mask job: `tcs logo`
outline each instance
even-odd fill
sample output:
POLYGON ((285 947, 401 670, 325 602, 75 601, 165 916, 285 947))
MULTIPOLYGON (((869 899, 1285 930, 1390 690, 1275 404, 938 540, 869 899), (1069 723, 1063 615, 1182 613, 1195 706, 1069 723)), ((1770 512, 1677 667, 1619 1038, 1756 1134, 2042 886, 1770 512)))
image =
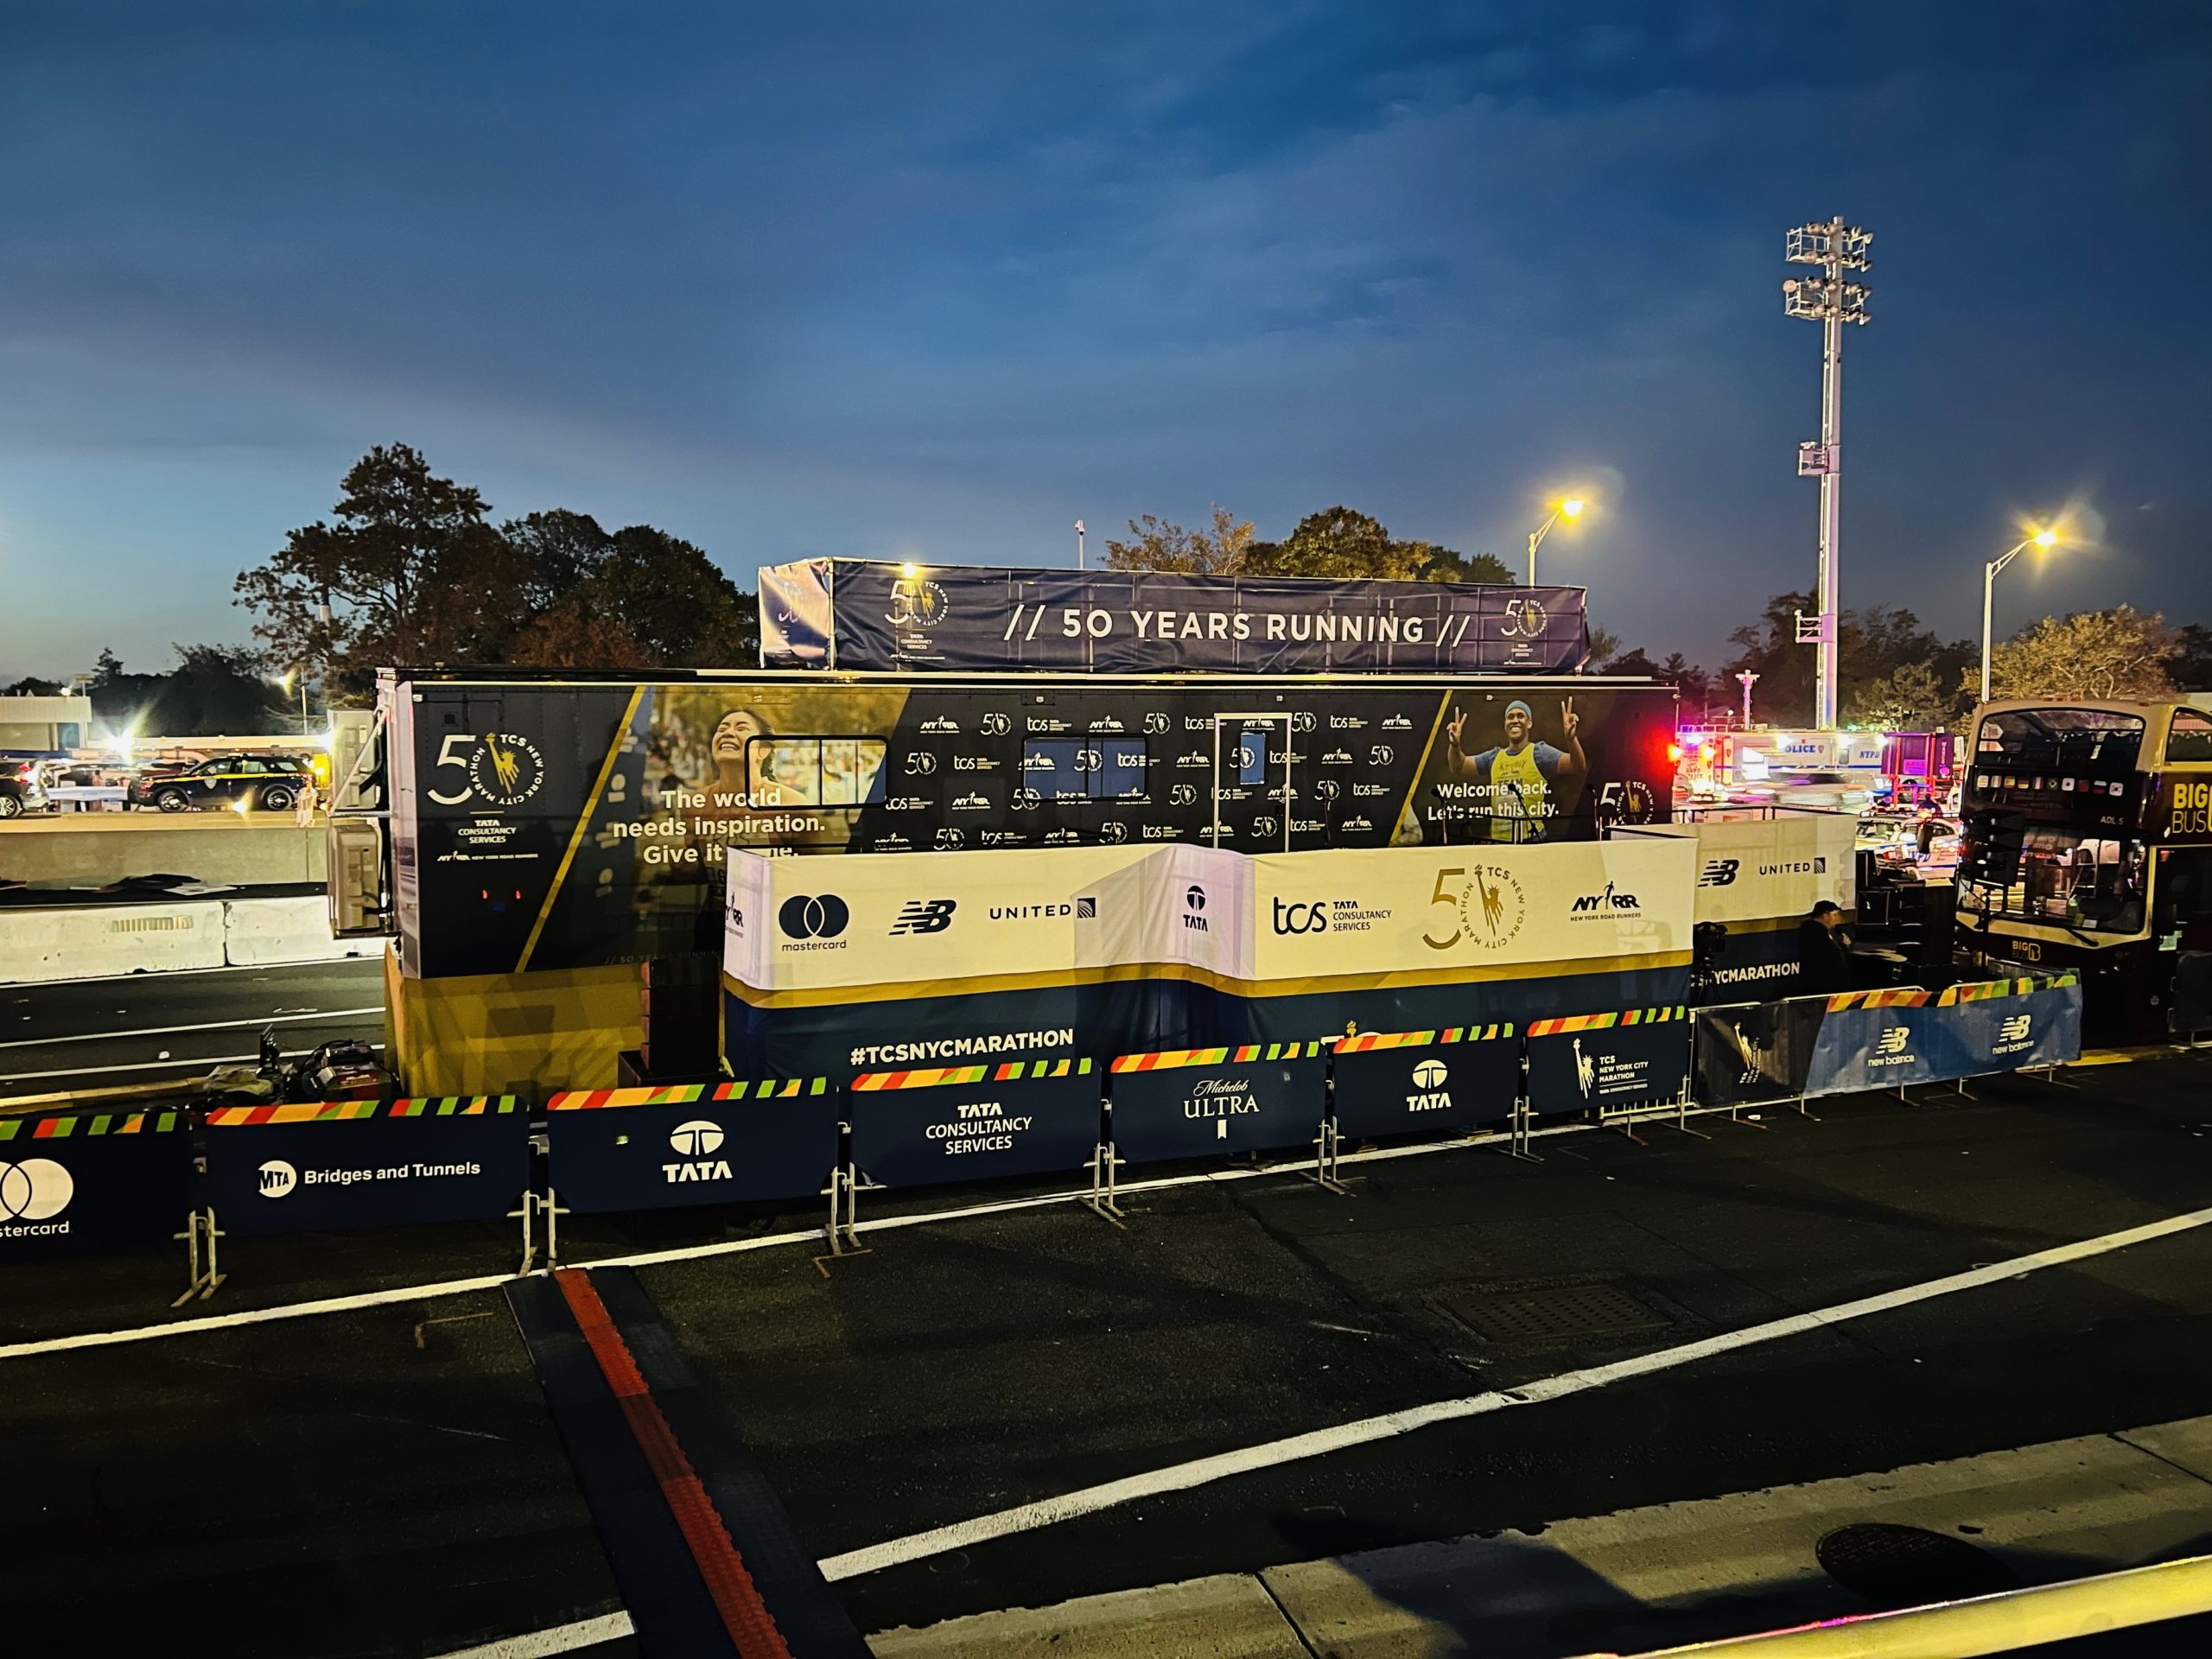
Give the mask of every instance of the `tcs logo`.
POLYGON ((1272 901, 1272 922, 1274 931, 1278 935, 1287 936, 1322 932, 1329 929, 1325 901, 1287 904, 1279 898, 1272 901))

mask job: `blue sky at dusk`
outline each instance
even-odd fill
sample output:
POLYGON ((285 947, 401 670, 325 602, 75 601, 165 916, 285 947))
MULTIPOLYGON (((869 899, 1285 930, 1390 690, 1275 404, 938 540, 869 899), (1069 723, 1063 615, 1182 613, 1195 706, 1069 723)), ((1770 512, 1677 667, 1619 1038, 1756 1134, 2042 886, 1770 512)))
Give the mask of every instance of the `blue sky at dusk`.
POLYGON ((1872 326, 1846 339, 1845 603, 1902 603, 1951 635, 1976 626, 1980 563, 2009 543, 2015 518, 2075 499, 2101 545, 2005 578, 2000 622, 2121 601, 2212 622, 2212 489, 2206 474, 2212 344, 2196 286, 2212 264, 2212 8, 2190 3, 1857 6, 1832 30, 1789 5, 976 5, 28 4, 0 10, 0 675, 77 671, 104 645, 151 669, 175 642, 245 639, 230 580, 330 506, 340 473, 372 443, 408 441, 507 515, 561 505, 693 538, 748 588, 757 564, 818 554, 1069 564, 1077 516, 1102 536, 1139 512, 1197 524, 1218 500, 1272 535, 1339 500, 1413 535, 1513 561, 1548 487, 1573 485, 1601 503, 1588 524, 1546 543, 1546 578, 1589 583, 1593 619, 1635 644, 1717 662, 1728 629, 1813 574, 1815 490, 1794 476, 1795 445, 1817 430, 1818 328, 1781 315, 1784 228, 1836 213, 1876 231, 1872 326))

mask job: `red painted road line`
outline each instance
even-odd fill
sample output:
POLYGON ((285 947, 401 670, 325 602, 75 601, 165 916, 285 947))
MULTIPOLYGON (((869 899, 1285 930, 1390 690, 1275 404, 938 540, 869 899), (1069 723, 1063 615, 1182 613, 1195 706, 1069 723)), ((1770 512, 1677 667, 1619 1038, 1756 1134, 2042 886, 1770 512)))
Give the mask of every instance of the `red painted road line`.
POLYGON ((794 1659, 696 1472, 654 1400, 649 1387, 584 1270, 570 1268, 553 1274, 566 1302, 644 1454, 734 1644, 743 1659, 794 1659))

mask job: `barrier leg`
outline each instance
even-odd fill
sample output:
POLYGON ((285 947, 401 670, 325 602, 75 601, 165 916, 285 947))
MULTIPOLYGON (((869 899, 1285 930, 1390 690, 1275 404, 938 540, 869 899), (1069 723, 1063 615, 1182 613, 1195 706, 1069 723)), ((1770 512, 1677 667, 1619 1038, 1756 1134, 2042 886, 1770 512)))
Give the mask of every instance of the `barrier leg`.
POLYGON ((1531 1142, 1532 1114, 1528 1098, 1524 1096, 1516 1099, 1507 1150, 1510 1156, 1522 1160, 1540 1163, 1543 1160, 1528 1149, 1531 1142))
POLYGON ((858 1184, 855 1171, 849 1165, 832 1168, 830 1192, 830 1222, 826 1230, 831 1256, 837 1257, 869 1253, 858 1241, 856 1233, 858 1184))
POLYGON ((188 1212, 186 1231, 172 1236, 188 1243, 189 1281, 187 1290, 171 1302, 173 1307, 181 1306, 195 1297, 205 1300, 228 1276, 219 1272, 217 1240, 222 1236, 216 1224, 213 1208, 188 1212), (200 1244, 204 1235, 206 1244, 206 1265, 202 1271, 200 1244))
POLYGON ((1313 1178, 1320 1187, 1340 1195, 1348 1195, 1348 1189, 1339 1177, 1340 1136, 1333 1118, 1325 1118, 1320 1124, 1316 1141, 1317 1156, 1313 1178))
POLYGON ((534 1222, 537 1201, 535 1193, 526 1190, 521 1196, 519 1210, 507 1213, 511 1218, 519 1216, 522 1238, 522 1252, 517 1276, 527 1276, 532 1270, 537 1255, 534 1238, 534 1222))
POLYGON ((1690 1084, 1686 1077, 1679 1090, 1676 1103, 1677 1110, 1675 1126, 1679 1131, 1697 1138, 1711 1140, 1712 1136, 1705 1132, 1691 1128, 1688 1122, 1689 1107, 1692 1103, 1690 1084))
POLYGON ((1084 1202, 1096 1213, 1120 1226, 1123 1213, 1117 1203, 1117 1172, 1122 1161, 1110 1141, 1101 1141, 1096 1146, 1089 1164, 1092 1182, 1090 1196, 1084 1202))

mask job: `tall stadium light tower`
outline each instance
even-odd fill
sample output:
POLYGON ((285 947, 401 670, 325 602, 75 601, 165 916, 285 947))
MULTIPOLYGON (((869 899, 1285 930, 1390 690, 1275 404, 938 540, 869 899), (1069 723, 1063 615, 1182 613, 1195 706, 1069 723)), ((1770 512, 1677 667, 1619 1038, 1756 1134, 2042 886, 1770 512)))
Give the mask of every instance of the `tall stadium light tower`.
POLYGON ((1839 608, 1840 341, 1844 324, 1866 324, 1868 289, 1844 279, 1843 272, 1868 270, 1872 232, 1848 226, 1840 218, 1794 228, 1787 232, 1785 260, 1821 267, 1819 277, 1785 279, 1782 285, 1787 315, 1821 321, 1823 326, 1823 384, 1821 437, 1799 446, 1798 474, 1821 480, 1817 616, 1798 618, 1797 640, 1816 646, 1816 726, 1824 731, 1835 729, 1837 712, 1837 615, 1839 608))

